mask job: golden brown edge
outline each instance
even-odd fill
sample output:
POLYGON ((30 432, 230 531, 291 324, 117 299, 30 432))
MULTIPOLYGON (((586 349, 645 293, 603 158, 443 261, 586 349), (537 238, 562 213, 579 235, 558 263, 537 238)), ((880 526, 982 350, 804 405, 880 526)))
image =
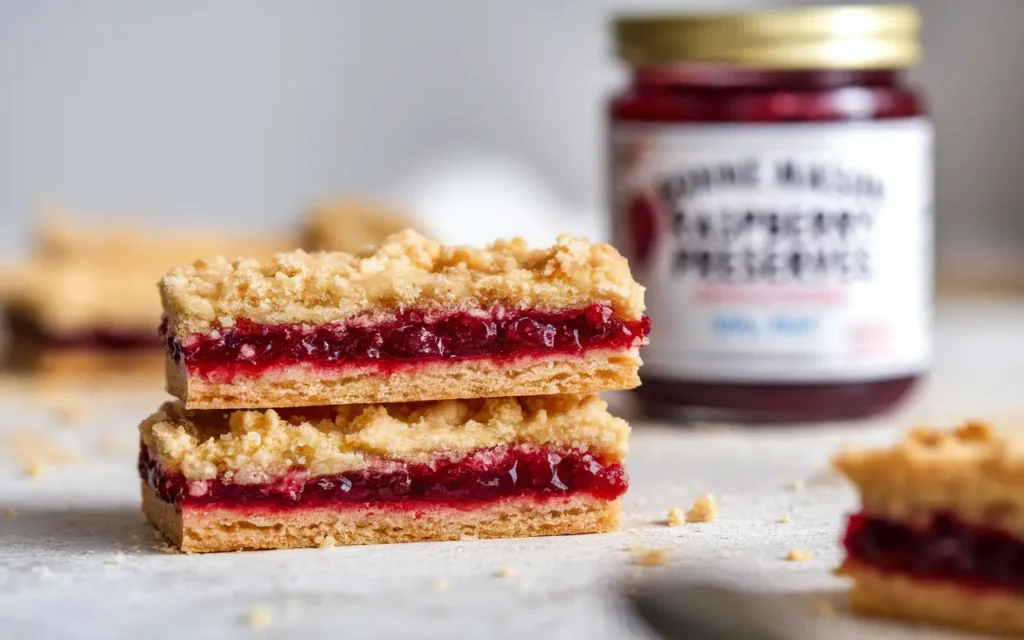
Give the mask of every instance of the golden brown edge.
POLYGON ((879 571, 857 562, 847 559, 837 572, 853 579, 850 595, 851 608, 856 612, 882 617, 942 624, 962 629, 1011 636, 1024 635, 1024 598, 1007 593, 969 589, 945 582, 916 580, 907 576, 879 571))

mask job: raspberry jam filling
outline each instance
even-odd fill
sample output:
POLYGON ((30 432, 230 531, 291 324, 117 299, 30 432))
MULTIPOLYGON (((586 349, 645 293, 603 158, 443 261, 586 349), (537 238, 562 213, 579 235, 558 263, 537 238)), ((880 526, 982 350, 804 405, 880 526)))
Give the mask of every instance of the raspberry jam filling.
POLYGON ((844 547, 851 558, 880 570, 909 575, 919 579, 950 581, 980 589, 999 589, 1024 591, 1024 540, 997 529, 965 523, 948 513, 938 513, 927 526, 917 527, 860 514, 851 516, 844 539, 844 547))
POLYGON ((416 311, 405 311, 389 321, 371 323, 359 318, 343 323, 317 326, 305 325, 263 325, 239 318, 233 328, 190 337, 183 341, 167 334, 167 322, 161 327, 170 355, 175 362, 185 361, 190 373, 210 377, 256 374, 268 368, 304 363, 314 363, 324 366, 375 365, 385 367, 411 363, 477 358, 506 359, 557 354, 581 354, 594 349, 627 350, 644 345, 651 326, 647 317, 634 321, 617 319, 609 304, 595 304, 585 308, 554 312, 497 308, 484 312, 454 312, 435 317, 416 311))
POLYGON ((592 454, 576 450, 556 451, 520 446, 479 451, 458 459, 439 458, 430 465, 383 461, 379 467, 310 478, 303 468, 296 468, 273 483, 244 485, 217 480, 189 482, 180 474, 165 474, 144 446, 138 462, 140 474, 164 501, 181 505, 234 507, 247 506, 281 508, 360 503, 413 503, 449 504, 470 503, 522 496, 561 496, 583 492, 603 500, 614 500, 626 491, 628 480, 622 464, 607 462, 592 454))

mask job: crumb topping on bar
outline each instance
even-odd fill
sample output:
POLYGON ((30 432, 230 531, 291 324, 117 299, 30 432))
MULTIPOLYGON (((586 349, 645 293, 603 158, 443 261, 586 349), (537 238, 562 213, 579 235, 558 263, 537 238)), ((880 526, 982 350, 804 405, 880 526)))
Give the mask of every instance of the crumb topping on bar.
POLYGON ((414 226, 405 216, 391 210, 362 201, 345 199, 321 203, 311 208, 305 224, 303 248, 310 251, 333 251, 356 252, 368 246, 379 244, 390 235, 414 226))
POLYGON ((412 307, 428 310, 469 310, 503 305, 510 308, 553 310, 582 307, 599 302, 608 302, 622 319, 637 320, 644 313, 643 288, 632 279, 627 261, 613 247, 563 235, 548 249, 529 249, 524 240, 499 241, 484 249, 443 246, 410 229, 391 236, 378 248, 357 254, 292 252, 279 254, 269 261, 213 259, 175 268, 161 281, 161 294, 171 333, 181 337, 233 324, 239 317, 261 324, 327 324, 369 312, 392 313, 397 309, 412 307))
POLYGON ((970 421, 952 431, 932 428, 917 428, 909 431, 901 441, 890 449, 858 450, 844 452, 835 459, 835 466, 856 484, 881 476, 896 478, 919 474, 939 478, 953 474, 983 474, 991 477, 997 476, 1008 482, 1024 484, 1024 439, 1015 439, 1002 435, 988 422, 970 421))
POLYGON ((1024 534, 1024 438, 1002 433, 986 422, 970 421, 953 430, 918 428, 911 431, 892 448, 843 452, 834 461, 835 467, 854 483, 861 494, 864 512, 900 521, 929 518, 935 512, 948 511, 967 521, 985 524, 1024 534))
POLYGON ((154 285, 175 264, 217 254, 270 256, 279 251, 291 248, 288 243, 269 239, 220 237, 207 232, 192 235, 176 234, 172 237, 152 231, 127 228, 82 229, 66 222, 52 222, 40 228, 34 255, 24 263, 6 269, 0 276, 0 292, 11 310, 44 329, 56 333, 109 329, 152 332, 155 337, 161 314, 160 299, 154 285))
POLYGON ((210 411, 186 411, 181 402, 170 402, 140 425, 141 440, 164 471, 180 472, 189 480, 208 480, 228 475, 237 484, 263 483, 298 466, 307 469, 311 477, 363 469, 380 460, 426 463, 439 454, 456 457, 478 450, 516 444, 547 445, 591 451, 614 463, 622 460, 627 452, 628 423, 607 413, 607 404, 597 396, 565 396, 518 397, 386 405, 350 405, 290 410, 210 411))

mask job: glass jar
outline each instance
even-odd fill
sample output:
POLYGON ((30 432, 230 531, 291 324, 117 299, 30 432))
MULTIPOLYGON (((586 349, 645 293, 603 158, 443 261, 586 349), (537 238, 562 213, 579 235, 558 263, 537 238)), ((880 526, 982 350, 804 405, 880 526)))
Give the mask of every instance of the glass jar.
POLYGON ((610 102, 612 219, 614 244, 630 259, 635 277, 645 286, 652 331, 638 396, 648 413, 671 417, 756 422, 849 419, 889 411, 907 396, 929 365, 932 285, 932 136, 922 99, 905 81, 904 71, 918 60, 918 16, 910 6, 862 6, 789 9, 729 15, 623 17, 615 22, 619 56, 632 67, 632 83, 610 102))

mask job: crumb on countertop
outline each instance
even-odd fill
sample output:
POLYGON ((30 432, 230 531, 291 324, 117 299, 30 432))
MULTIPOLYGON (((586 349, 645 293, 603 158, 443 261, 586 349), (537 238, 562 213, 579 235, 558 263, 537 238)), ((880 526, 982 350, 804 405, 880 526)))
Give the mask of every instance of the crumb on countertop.
POLYGON ((55 415, 60 424, 67 426, 75 426, 80 424, 84 421, 86 414, 85 406, 81 401, 73 399, 67 399, 54 403, 53 410, 55 415))
POLYGON ((508 579, 512 578, 516 575, 516 571, 515 567, 509 564, 505 564, 498 568, 498 576, 502 578, 508 579))
POLYGON ((833 601, 827 598, 820 598, 815 600, 814 609, 815 614, 820 618, 831 619, 836 617, 836 611, 833 601))
POLYGON ((125 561, 126 555, 122 552, 118 551, 111 557, 107 559, 106 563, 116 565, 121 564, 125 561))
POLYGON ((790 488, 793 492, 801 492, 805 491, 806 487, 806 481, 802 479, 799 479, 791 483, 790 488))
POLYGON ((788 552, 785 560, 792 562, 801 562, 809 560, 813 556, 812 551, 800 549, 793 549, 788 552))
POLYGON ((325 549, 334 548, 337 544, 336 540, 333 536, 327 535, 320 540, 318 545, 320 549, 325 549))
POLYGON ((443 578, 439 578, 435 580, 434 587, 437 592, 444 592, 448 590, 451 586, 450 580, 443 578))
POLYGON ((680 526, 686 522, 686 513, 684 509, 680 507, 675 507, 670 509, 667 516, 667 522, 668 526, 673 527, 680 526))
POLYGON ((259 629, 269 626, 273 618, 271 611, 265 607, 259 606, 251 609, 248 613, 248 626, 253 629, 259 629))
POLYGON ((787 512, 782 517, 779 522, 783 524, 788 524, 792 523, 792 518, 791 514, 787 512))
POLYGON ((700 523, 711 522, 716 519, 718 512, 718 504, 712 494, 704 494, 696 499, 692 507, 686 514, 686 521, 689 523, 700 523))
POLYGON ((642 548, 634 552, 634 564, 644 567, 659 567, 667 565, 667 557, 669 549, 665 548, 642 548))
POLYGON ((63 450, 56 442, 37 433, 27 430, 23 430, 11 434, 8 440, 9 449, 13 458, 21 468, 25 475, 32 478, 39 477, 47 466, 74 464, 80 462, 82 458, 80 454, 63 450))
POLYGON ((136 441, 131 441, 131 446, 127 440, 111 434, 107 434, 100 439, 99 446, 101 450, 106 453, 116 453, 128 450, 134 445, 136 444, 136 441))

